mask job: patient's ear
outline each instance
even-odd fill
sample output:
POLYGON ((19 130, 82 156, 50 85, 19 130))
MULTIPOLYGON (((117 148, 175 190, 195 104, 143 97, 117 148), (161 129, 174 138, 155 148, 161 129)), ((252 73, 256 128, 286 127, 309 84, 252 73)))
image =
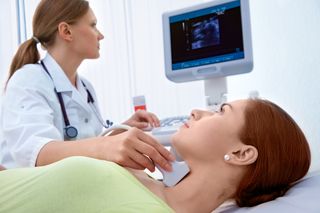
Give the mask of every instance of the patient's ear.
POLYGON ((258 155, 258 151, 254 146, 250 145, 241 145, 241 146, 235 149, 228 153, 228 154, 230 157, 230 158, 227 162, 231 164, 238 165, 249 165, 254 163, 257 159, 258 155))

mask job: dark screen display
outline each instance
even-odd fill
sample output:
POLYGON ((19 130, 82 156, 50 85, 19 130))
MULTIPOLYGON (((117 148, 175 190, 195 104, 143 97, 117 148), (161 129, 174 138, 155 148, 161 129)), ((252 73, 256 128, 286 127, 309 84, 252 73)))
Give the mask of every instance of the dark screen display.
POLYGON ((215 63, 231 60, 235 60, 240 58, 244 58, 243 42, 241 16, 240 1, 236 1, 234 2, 220 5, 176 16, 170 18, 171 54, 172 52, 172 67, 174 70, 189 67, 215 63))

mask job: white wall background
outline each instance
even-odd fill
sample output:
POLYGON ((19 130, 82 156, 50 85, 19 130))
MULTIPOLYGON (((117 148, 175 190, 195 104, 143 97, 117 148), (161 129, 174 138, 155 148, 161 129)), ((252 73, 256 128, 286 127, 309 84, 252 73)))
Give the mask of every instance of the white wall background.
MULTIPOLYGON (((165 79, 164 72, 161 17, 163 11, 174 9, 205 1, 203 0, 91 0, 90 3, 95 12, 98 19, 98 26, 106 37, 101 43, 101 56, 99 60, 86 61, 80 69, 80 73, 88 78, 95 84, 103 115, 117 122, 123 121, 133 112, 131 98, 136 95, 145 95, 148 109, 161 117, 179 114, 188 114, 192 108, 204 106, 202 82, 175 84, 165 79)), ((254 69, 252 73, 228 78, 229 92, 232 96, 242 96, 252 90, 258 90, 260 95, 277 103, 289 112, 303 129, 311 145, 313 160, 311 170, 320 169, 320 97, 318 93, 320 89, 320 59, 320 24, 320 1, 316 0, 258 0, 249 0, 251 8, 252 35, 254 52, 254 69)), ((13 15, 12 0, 0 0, 0 7, 0 61, 0 77, 2 81, 6 75, 16 40, 14 25, 16 21, 13 15)), ((37 0, 26 0, 27 18, 31 19, 37 0)), ((27 28, 28 36, 31 36, 31 21, 29 19, 27 28)))
POLYGON ((252 35, 254 52, 254 71, 248 75, 229 77, 229 90, 231 93, 238 90, 248 91, 255 88, 265 97, 277 103, 289 112, 303 129, 311 145, 313 161, 312 170, 320 168, 320 86, 320 39, 320 15, 319 11, 320 7, 320 1, 316 0, 310 0, 306 1, 300 0, 293 1, 289 0, 263 0, 257 1, 251 0, 252 35))
POLYGON ((4 84, 1 82, 4 82, 8 72, 9 66, 11 62, 12 56, 18 43, 17 36, 17 31, 16 22, 17 24, 16 14, 15 1, 5 0, 6 1, 0 0, 0 94, 2 94, 4 84))

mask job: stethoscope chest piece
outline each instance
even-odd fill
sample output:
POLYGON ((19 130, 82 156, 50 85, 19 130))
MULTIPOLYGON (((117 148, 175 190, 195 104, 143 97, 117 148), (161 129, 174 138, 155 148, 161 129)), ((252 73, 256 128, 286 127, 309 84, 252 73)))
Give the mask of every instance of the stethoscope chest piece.
POLYGON ((66 127, 65 128, 65 135, 70 139, 76 138, 78 134, 78 132, 76 128, 72 126, 68 126, 66 127))

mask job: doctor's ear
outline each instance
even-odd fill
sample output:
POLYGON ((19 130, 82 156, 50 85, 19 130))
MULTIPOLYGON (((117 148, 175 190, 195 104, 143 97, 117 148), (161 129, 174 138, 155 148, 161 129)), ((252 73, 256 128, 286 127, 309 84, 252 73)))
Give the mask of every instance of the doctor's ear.
POLYGON ((72 34, 70 25, 65 22, 61 22, 58 26, 58 33, 61 38, 67 41, 72 41, 72 34))
POLYGON ((225 155, 225 161, 228 163, 235 165, 248 165, 252 164, 257 160, 258 156, 258 151, 254 146, 248 145, 242 145, 242 146, 235 149, 225 155))

